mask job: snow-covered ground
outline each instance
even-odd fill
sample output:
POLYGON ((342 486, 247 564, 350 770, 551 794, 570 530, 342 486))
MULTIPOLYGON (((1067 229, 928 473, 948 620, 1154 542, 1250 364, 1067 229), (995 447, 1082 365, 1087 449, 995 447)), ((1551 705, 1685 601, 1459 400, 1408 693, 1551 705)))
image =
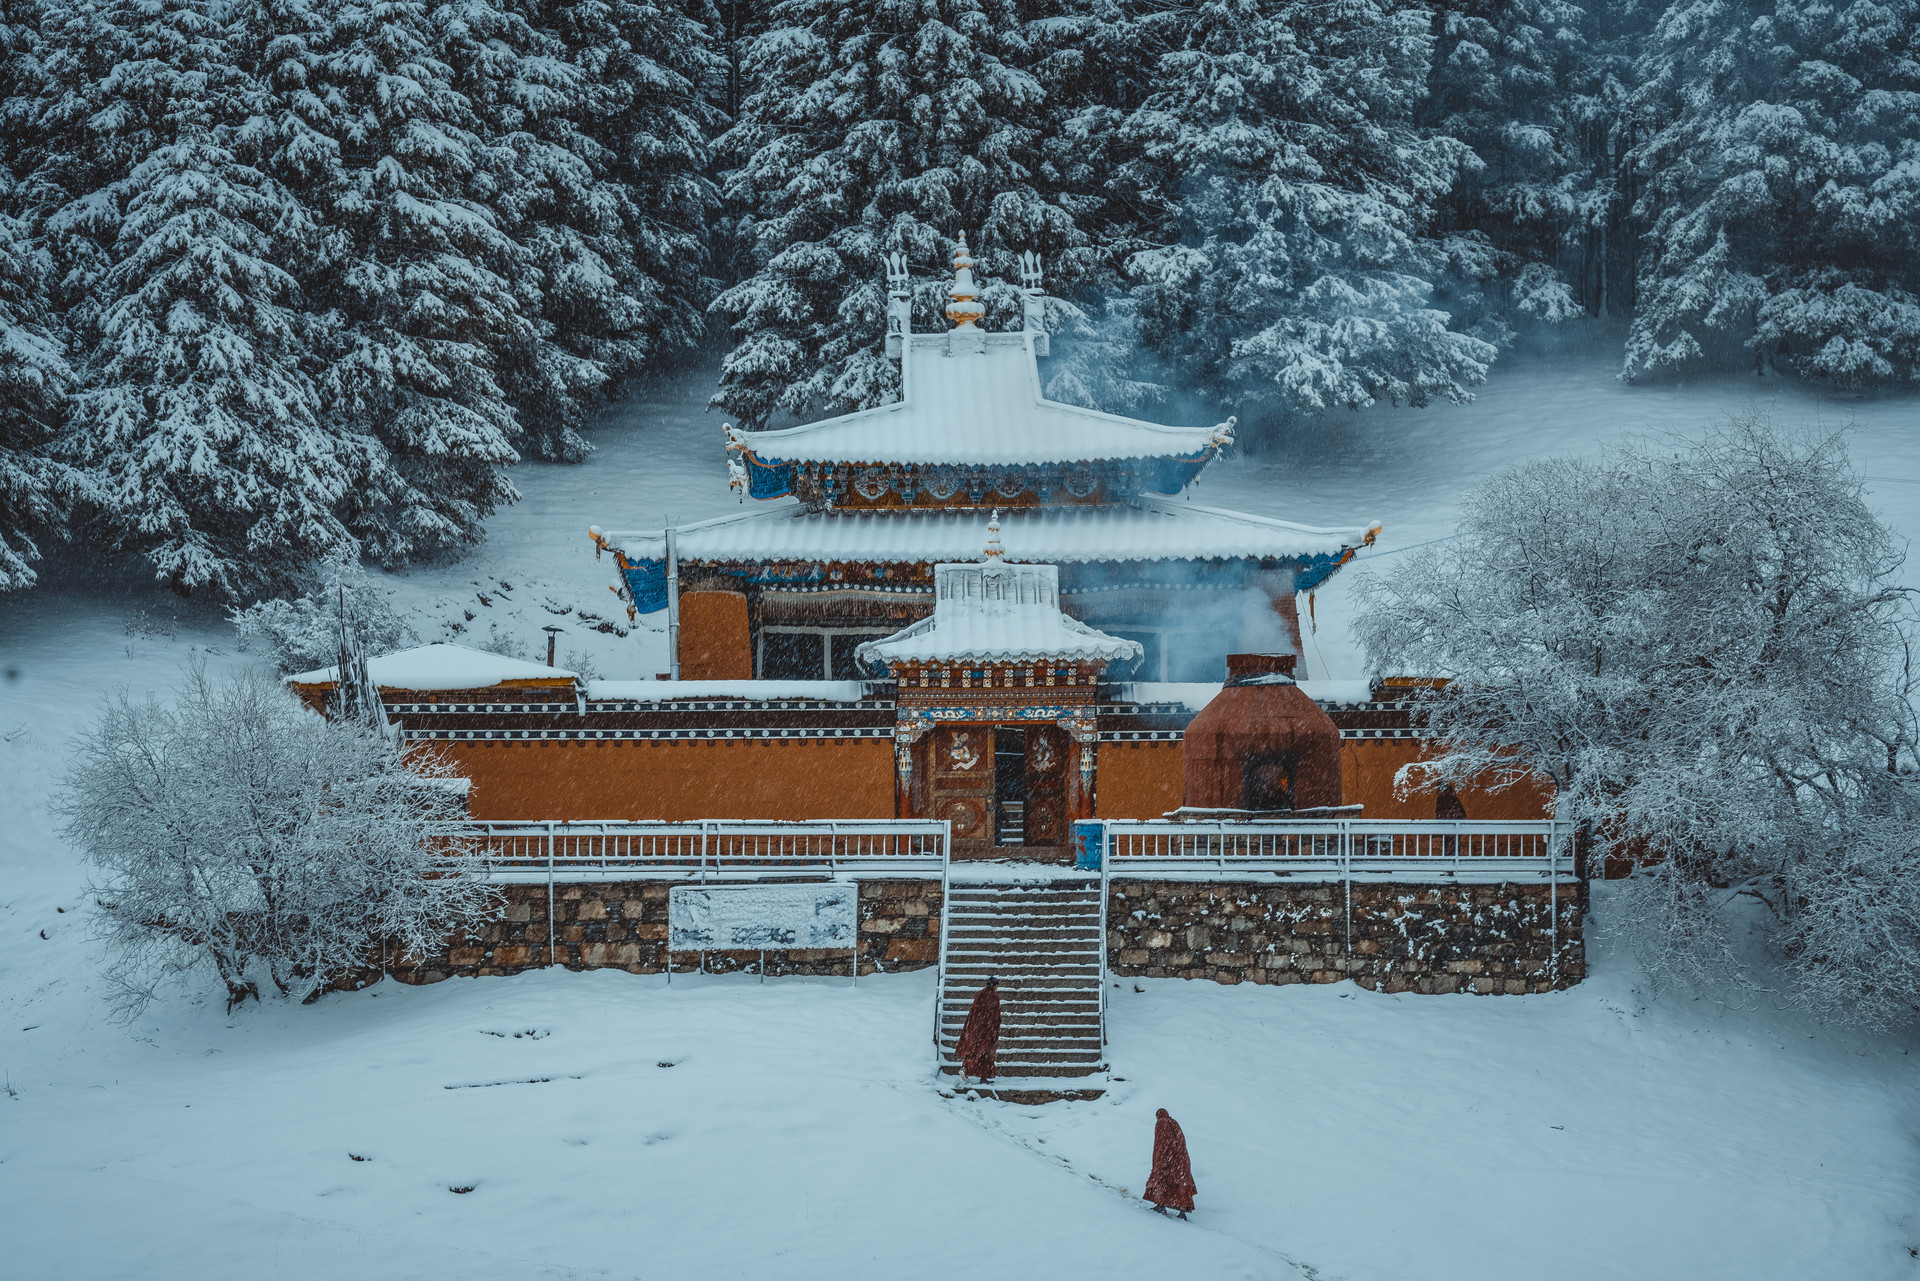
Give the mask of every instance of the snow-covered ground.
MULTIPOLYGON (((185 657, 247 663, 217 612, 177 603, 86 549, 49 566, 45 587, 0 604, 0 1082, 0 1232, 7 1274, 88 1277, 891 1277, 924 1270, 1055 1277, 1920 1278, 1920 1072, 1912 1038, 1841 1035, 1772 1011, 1642 995, 1632 961, 1598 945, 1590 982, 1558 996, 1485 999, 1144 982, 1114 990, 1110 1053, 1121 1081, 1103 1101, 1033 1110, 939 1098, 930 1085, 931 977, 841 983, 540 974, 410 989, 388 984, 298 1009, 170 1000, 127 1029, 109 1023, 85 935, 83 877, 45 808, 65 744, 111 683, 165 690, 185 657), (1201 1208, 1190 1225, 1165 1221, 1139 1208, 1156 1106, 1180 1118, 1192 1147, 1201 1208)), ((1211 469, 1194 499, 1325 525, 1384 520, 1379 557, 1448 532, 1461 492, 1486 470, 1529 454, 1594 450, 1623 432, 1691 429, 1760 395, 1788 422, 1852 423, 1876 501, 1903 532, 1920 532, 1920 397, 1838 402, 1748 379, 1637 389, 1614 382, 1612 355, 1513 360, 1472 406, 1341 415, 1310 438, 1211 469)), ((707 375, 668 381, 610 415, 585 466, 521 468, 522 503, 495 517, 489 543, 460 561, 393 578, 425 640, 503 634, 531 655, 557 620, 562 665, 633 680, 665 668, 661 637, 594 630, 624 618, 584 532, 588 524, 632 528, 737 511, 724 485, 718 417, 702 413, 707 375)), ((1344 677, 1337 590, 1320 593, 1313 674, 1344 677)))

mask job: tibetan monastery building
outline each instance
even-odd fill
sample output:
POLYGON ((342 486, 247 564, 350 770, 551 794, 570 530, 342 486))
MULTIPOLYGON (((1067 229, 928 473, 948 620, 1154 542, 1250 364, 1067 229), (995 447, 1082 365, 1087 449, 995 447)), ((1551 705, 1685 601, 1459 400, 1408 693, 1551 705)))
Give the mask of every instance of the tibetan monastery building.
MULTIPOLYGON (((473 816, 492 819, 933 818, 951 821, 955 854, 1062 854, 1075 818, 1158 816, 1186 805, 1265 812, 1359 805, 1368 818, 1434 818, 1437 797, 1394 795, 1394 773, 1425 747, 1392 687, 1326 680, 1301 666, 1298 601, 1375 539, 1377 522, 1327 529, 1189 503, 1181 495, 1233 441, 1234 423, 1166 427, 1051 401, 1042 394, 1037 361, 1048 354, 1037 261, 1026 257, 1024 326, 990 333, 964 241, 955 260, 945 332, 911 332, 905 262, 891 261, 887 351, 902 364, 898 402, 785 430, 725 431, 729 481, 753 506, 743 514, 666 529, 591 529, 632 612, 667 615, 671 670, 657 681, 591 681, 534 687, 517 667, 496 689, 472 675, 379 682, 410 737, 438 742, 471 774, 473 816), (1269 687, 1261 697, 1228 698, 1248 686, 1269 687)), ((1512 792, 1446 797, 1443 810, 1479 818, 1538 818, 1544 797, 1512 792)))

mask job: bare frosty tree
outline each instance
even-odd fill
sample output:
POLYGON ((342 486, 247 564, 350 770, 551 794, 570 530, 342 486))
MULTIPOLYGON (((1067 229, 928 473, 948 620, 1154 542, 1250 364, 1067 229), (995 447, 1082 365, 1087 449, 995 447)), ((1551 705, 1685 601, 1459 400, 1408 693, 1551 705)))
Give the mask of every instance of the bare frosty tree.
POLYGON ((1361 635, 1375 669, 1451 677, 1424 697, 1425 715, 1445 750, 1405 782, 1513 781, 1531 769, 1555 779, 1560 814, 1645 860, 1624 890, 1620 919, 1658 981, 1714 982, 1745 975, 1721 909, 1729 892, 1748 892, 1766 901, 1804 1004, 1829 1014, 1882 1023, 1909 1016, 1920 1000, 1920 798, 1916 793, 1911 601, 1895 580, 1904 554, 1867 506, 1841 437, 1792 438, 1754 410, 1693 441, 1628 445, 1602 461, 1542 460, 1497 475, 1468 500, 1458 536, 1361 585, 1361 635))
POLYGON ((216 682, 194 665, 174 703, 116 695, 78 746, 58 805, 67 833, 99 874, 91 890, 105 905, 97 920, 124 1013, 138 1012, 162 984, 210 965, 224 985, 230 1006, 260 993, 263 980, 288 998, 309 999, 333 981, 368 966, 371 950, 385 942, 418 954, 439 946, 450 931, 488 919, 496 905, 469 845, 445 831, 465 818, 463 792, 450 767, 428 754, 400 751, 368 724, 322 719, 276 683, 251 673, 216 682))

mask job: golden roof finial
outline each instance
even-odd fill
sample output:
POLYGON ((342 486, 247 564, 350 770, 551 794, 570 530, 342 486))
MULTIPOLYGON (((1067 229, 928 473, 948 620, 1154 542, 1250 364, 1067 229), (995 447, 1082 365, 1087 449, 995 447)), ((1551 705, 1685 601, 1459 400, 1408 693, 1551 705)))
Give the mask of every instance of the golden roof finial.
POLYGON ((963 231, 953 261, 955 276, 950 292, 951 301, 945 310, 946 316, 961 330, 975 329, 975 322, 984 317, 985 307, 978 300, 979 290, 972 273, 974 260, 969 253, 963 231))

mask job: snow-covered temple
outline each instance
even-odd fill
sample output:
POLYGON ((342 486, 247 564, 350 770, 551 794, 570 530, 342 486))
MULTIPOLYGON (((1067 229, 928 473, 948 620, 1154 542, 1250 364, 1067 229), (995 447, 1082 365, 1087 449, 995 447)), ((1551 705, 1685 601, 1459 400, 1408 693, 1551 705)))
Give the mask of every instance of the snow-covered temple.
MULTIPOLYGON (((557 965, 657 973, 675 963, 817 975, 940 966, 935 1025, 942 1071, 953 1074, 960 1023, 989 974, 1009 993, 998 1098, 1018 1100, 1097 1096, 1105 1066, 1106 974, 1265 983, 1352 980, 1391 991, 1544 992, 1582 973, 1573 864, 1540 788, 1403 793, 1395 775, 1429 749, 1402 683, 1328 680, 1301 667, 1297 602, 1375 538, 1377 524, 1327 530, 1190 504, 1180 495, 1231 442, 1233 425, 1166 428, 1045 399, 1036 362, 1047 353, 1036 264, 1027 259, 1024 328, 987 333, 965 245, 955 259, 947 332, 911 333, 904 263, 893 262, 888 347, 903 364, 898 403, 786 430, 726 433, 728 476, 751 510, 673 529, 590 532, 634 612, 665 616, 670 668, 657 679, 606 681, 448 645, 371 661, 367 675, 408 741, 437 748, 469 781, 468 806, 509 906, 483 933, 408 964, 412 982, 557 965), (762 884, 734 904, 796 896, 793 917, 728 926, 731 951, 714 934, 674 934, 672 895, 715 895, 708 881, 762 884), (852 902, 859 917, 823 948, 816 926, 852 902)), ((339 673, 325 668, 292 679, 313 705, 326 707, 339 673)))
MULTIPOLYGON (((1234 422, 1178 428, 1052 402, 1042 394, 1038 361, 1048 354, 1037 260, 1024 258, 1024 325, 1014 332, 989 332, 965 243, 954 257, 946 331, 912 332, 905 262, 891 261, 887 350, 901 362, 902 397, 892 404, 783 430, 725 431, 727 477, 749 507, 738 515, 663 529, 589 531, 619 569, 615 586, 635 613, 664 616, 671 655, 661 680, 564 682, 569 688, 529 688, 519 667, 484 681, 457 662, 460 675, 413 684, 377 678, 409 738, 436 741, 472 779, 473 816, 490 820, 657 819, 933 819, 951 822, 955 855, 1064 858, 1074 820, 1155 817, 1193 803, 1267 811, 1292 806, 1291 770, 1338 738, 1341 803, 1381 818, 1434 818, 1436 797, 1395 794, 1394 773, 1423 749, 1406 702, 1385 685, 1328 680, 1302 666, 1298 602, 1376 538, 1377 522, 1327 529, 1194 504, 1183 493, 1232 442, 1234 422), (1220 744, 1185 751, 1188 728, 1229 682, 1229 655, 1262 656, 1260 681, 1297 681, 1296 712, 1266 732, 1235 714, 1236 751, 1251 753, 1243 784, 1220 744), (1207 782, 1188 777, 1206 759, 1207 782), (1287 736, 1311 733, 1316 749, 1287 736)), ((1537 817, 1541 798, 1512 792, 1467 798, 1474 817, 1537 817)), ((1324 779, 1303 791, 1328 804, 1324 779)))

